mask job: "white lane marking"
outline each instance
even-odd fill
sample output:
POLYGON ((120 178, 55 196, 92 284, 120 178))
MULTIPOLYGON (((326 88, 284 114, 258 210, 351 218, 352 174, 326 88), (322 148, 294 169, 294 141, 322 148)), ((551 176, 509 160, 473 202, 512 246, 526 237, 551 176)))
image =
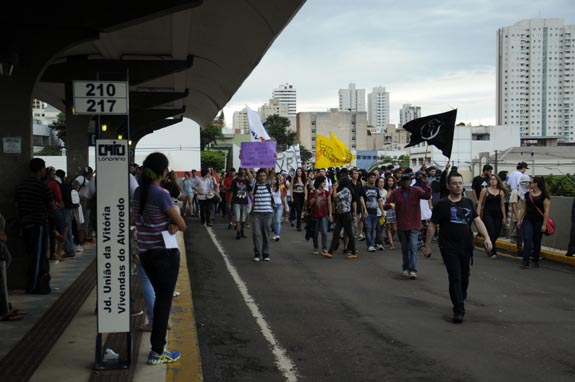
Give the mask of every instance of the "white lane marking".
POLYGON ((288 356, 286 352, 276 339, 263 315, 260 311, 255 301, 251 296, 246 285, 235 268, 231 263, 223 247, 217 239, 213 230, 214 229, 206 228, 214 244, 219 251, 223 258, 227 269, 237 286, 244 300, 252 315, 255 319, 264 337, 272 347, 272 352, 275 358, 275 362, 278 368, 288 382, 297 382, 297 374, 294 362, 288 356))

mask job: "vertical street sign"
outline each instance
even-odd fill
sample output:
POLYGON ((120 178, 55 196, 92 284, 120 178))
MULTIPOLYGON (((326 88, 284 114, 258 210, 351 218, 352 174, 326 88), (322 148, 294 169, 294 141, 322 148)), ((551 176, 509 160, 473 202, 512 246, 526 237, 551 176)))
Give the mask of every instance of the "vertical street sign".
POLYGON ((130 252, 129 247, 130 239, 129 206, 128 145, 126 140, 96 140, 96 167, 97 227, 97 261, 98 333, 130 332, 130 252))

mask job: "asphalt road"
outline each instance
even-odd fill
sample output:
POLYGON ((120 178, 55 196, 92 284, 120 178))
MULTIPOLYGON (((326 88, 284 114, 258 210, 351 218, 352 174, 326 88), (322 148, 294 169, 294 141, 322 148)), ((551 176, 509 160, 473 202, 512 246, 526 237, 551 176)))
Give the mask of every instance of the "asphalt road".
POLYGON ((419 279, 410 281, 401 276, 401 254, 399 249, 367 253, 365 242, 358 243, 359 259, 347 261, 339 251, 331 261, 312 254, 312 243, 305 241, 302 233, 284 223, 281 241, 272 243, 271 262, 252 262, 251 230, 248 239, 235 240, 235 235, 220 218, 213 228, 205 228, 195 219, 188 219, 188 231, 185 236, 204 377, 204 381, 309 381, 313 382, 421 381, 575 381, 575 270, 568 266, 543 262, 540 269, 521 270, 517 259, 502 257, 492 260, 478 250, 475 254, 464 324, 452 324, 446 272, 436 246, 431 259, 418 259, 419 279))

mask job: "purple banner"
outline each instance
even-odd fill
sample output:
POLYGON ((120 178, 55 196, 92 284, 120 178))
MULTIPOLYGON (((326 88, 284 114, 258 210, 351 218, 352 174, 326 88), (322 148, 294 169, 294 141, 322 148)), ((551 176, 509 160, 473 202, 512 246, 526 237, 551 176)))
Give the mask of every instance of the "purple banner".
POLYGON ((276 148, 276 141, 266 141, 262 142, 241 142, 241 152, 240 156, 241 162, 241 167, 246 168, 275 168, 276 164, 275 158, 276 148))

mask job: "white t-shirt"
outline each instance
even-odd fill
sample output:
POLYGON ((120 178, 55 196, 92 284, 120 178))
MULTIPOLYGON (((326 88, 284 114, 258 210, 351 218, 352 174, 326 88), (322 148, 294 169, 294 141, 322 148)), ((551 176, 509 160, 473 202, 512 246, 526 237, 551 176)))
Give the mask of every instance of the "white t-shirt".
POLYGON ((421 220, 427 220, 431 219, 432 213, 432 211, 430 205, 430 200, 423 199, 421 200, 420 200, 421 220))
POLYGON ((519 185, 520 179, 523 174, 520 171, 516 170, 512 172, 509 177, 508 184, 510 187, 511 191, 513 191, 517 190, 519 185))
POLYGON ((90 183, 91 183, 89 179, 85 178, 85 176, 84 175, 80 175, 74 180, 77 181, 80 185, 80 187, 78 191, 80 198, 91 199, 95 192, 95 181, 91 188, 90 183))

